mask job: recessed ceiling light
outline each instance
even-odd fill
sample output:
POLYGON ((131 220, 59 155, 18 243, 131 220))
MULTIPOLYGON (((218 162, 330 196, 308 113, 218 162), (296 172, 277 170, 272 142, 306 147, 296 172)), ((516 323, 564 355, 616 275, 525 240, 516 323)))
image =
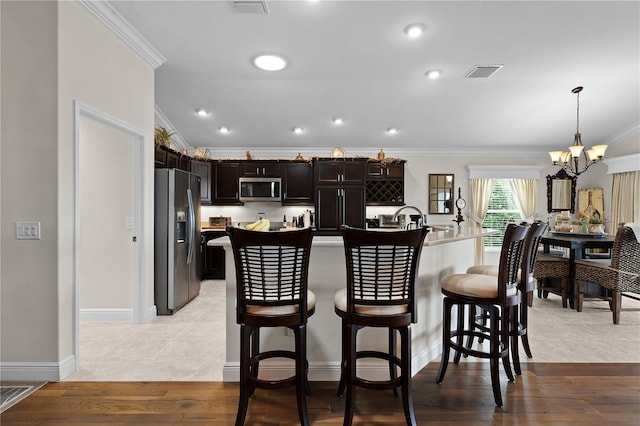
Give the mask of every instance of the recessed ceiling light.
POLYGON ((219 132, 225 134, 230 132, 230 128, 229 128, 225 126, 221 126, 220 128, 219 126, 219 132))
POLYGON ((408 25, 404 30, 405 34, 411 38, 416 38, 422 35, 426 30, 426 24, 416 23, 414 24, 408 25))
POLYGON ((284 69, 287 65, 287 61, 282 57, 277 55, 271 54, 266 54, 255 57, 253 61, 254 65, 259 68, 266 71, 278 71, 284 69))
POLYGON ((425 73, 428 78, 433 79, 438 79, 441 75, 441 71, 436 69, 437 70, 432 70, 428 71, 425 73))
POLYGON ((391 127, 386 130, 386 132, 389 134, 396 134, 398 133, 398 129, 394 127, 391 127))
POLYGON ((299 127, 295 127, 291 130, 296 134, 300 134, 303 133, 303 128, 299 127))
POLYGON ((342 118, 340 117, 337 117, 333 118, 333 123, 337 125, 342 125, 344 122, 342 118))
POLYGON ((196 113, 201 117, 206 117, 210 115, 210 113, 206 110, 202 108, 200 108, 196 110, 196 113))

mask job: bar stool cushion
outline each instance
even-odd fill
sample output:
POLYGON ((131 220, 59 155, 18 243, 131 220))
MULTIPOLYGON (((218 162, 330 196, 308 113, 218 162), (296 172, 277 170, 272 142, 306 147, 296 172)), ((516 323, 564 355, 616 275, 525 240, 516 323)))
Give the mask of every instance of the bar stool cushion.
MULTIPOLYGON (((250 305, 246 306, 247 313, 254 315, 271 316, 286 315, 298 312, 298 304, 294 304, 290 305, 272 306, 250 305)), ((316 301, 316 296, 311 290, 307 290, 307 311, 313 311, 315 307, 316 301)))
POLYGON ((468 274, 479 274, 497 276, 498 274, 498 269, 499 269, 497 264, 482 264, 480 265, 475 265, 468 268, 466 272, 468 274))
MULTIPOLYGON (((360 314, 373 316, 378 315, 384 316, 402 314, 408 312, 408 307, 406 304, 398 305, 362 305, 356 304, 355 309, 356 313, 360 314)), ((343 312, 347 312, 347 289, 345 288, 335 292, 334 299, 335 308, 343 312)))
MULTIPOLYGON (((462 295, 489 299, 498 297, 498 281, 497 276, 478 274, 455 274, 445 277, 441 284, 441 288, 450 292, 462 295)), ((517 294, 517 288, 508 288, 506 294, 509 296, 517 294)))

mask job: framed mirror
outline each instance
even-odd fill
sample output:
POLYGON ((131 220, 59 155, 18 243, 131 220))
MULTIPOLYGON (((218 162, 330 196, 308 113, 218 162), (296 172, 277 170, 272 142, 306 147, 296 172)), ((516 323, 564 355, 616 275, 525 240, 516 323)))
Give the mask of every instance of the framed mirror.
POLYGON ((576 188, 576 182, 577 178, 569 176, 563 168, 555 175, 547 175, 547 189, 548 213, 568 210, 573 214, 575 210, 576 188))
POLYGON ((453 214, 453 208, 454 174, 429 174, 428 177, 428 214, 453 214))

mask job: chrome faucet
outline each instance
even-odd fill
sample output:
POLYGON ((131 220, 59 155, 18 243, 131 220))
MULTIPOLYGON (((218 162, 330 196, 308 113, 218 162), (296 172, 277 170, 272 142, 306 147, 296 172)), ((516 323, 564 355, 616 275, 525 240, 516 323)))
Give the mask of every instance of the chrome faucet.
MULTIPOLYGON (((417 224, 418 228, 425 225, 425 218, 421 210, 418 208, 414 206, 403 206, 395 212, 393 216, 393 220, 396 221, 398 220, 398 216, 402 211, 406 209, 410 209, 415 210, 418 214, 419 212, 419 218, 417 224)), ((408 222, 405 226, 408 230, 410 225, 408 222)))

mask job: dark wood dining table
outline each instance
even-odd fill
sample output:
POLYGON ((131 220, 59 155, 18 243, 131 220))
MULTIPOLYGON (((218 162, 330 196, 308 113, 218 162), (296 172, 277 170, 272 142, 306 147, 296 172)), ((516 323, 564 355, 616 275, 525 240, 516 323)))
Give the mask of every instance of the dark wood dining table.
POLYGON ((614 235, 584 234, 576 234, 566 233, 548 232, 543 235, 540 242, 543 246, 543 251, 548 254, 551 246, 569 248, 570 267, 569 276, 569 288, 568 288, 570 307, 575 310, 575 301, 577 298, 575 280, 575 259, 585 259, 585 249, 592 248, 602 248, 611 250, 615 239, 614 235))

